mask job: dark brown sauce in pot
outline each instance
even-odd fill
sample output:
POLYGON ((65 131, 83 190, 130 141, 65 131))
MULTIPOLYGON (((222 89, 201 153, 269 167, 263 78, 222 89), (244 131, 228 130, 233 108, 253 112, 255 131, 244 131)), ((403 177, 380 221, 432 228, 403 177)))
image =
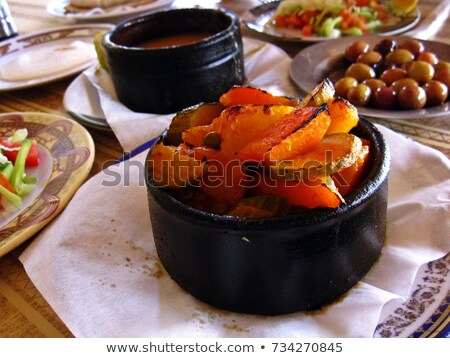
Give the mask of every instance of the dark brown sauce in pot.
POLYGON ((210 33, 188 33, 184 34, 177 34, 163 37, 149 40, 138 44, 138 47, 150 49, 161 48, 186 45, 200 41, 210 36, 210 33))

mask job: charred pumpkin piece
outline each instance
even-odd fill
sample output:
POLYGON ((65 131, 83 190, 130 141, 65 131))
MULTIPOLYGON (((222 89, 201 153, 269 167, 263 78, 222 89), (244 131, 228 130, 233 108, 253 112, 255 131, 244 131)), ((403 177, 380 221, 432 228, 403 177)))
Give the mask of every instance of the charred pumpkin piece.
POLYGON ((220 150, 219 150, 204 146, 200 146, 202 147, 196 147, 192 148, 192 156, 197 160, 202 161, 206 161, 214 159, 220 156, 220 150))
POLYGON ((201 177, 205 168, 205 164, 193 158, 187 154, 183 147, 167 146, 160 143, 153 148, 150 154, 148 161, 148 168, 150 176, 158 186, 169 188, 175 188, 184 187, 190 184, 196 183, 201 177))
POLYGON ((176 146, 182 142, 182 133, 187 130, 194 127, 207 125, 212 123, 213 119, 217 118, 225 107, 218 102, 214 103, 204 103, 190 107, 176 114, 171 123, 167 133, 165 143, 167 144, 176 146))
POLYGON ((274 195, 284 198, 290 205, 303 207, 311 209, 322 207, 335 208, 339 206, 341 202, 340 197, 326 186, 323 182, 323 178, 313 181, 308 180, 304 181, 288 181, 281 179, 275 179, 265 176, 265 180, 261 180, 255 190, 257 194, 274 195))
POLYGON ((264 131, 272 126, 287 114, 292 112, 295 108, 290 106, 276 105, 247 105, 243 106, 236 106, 225 109, 218 118, 213 121, 214 131, 220 135, 221 139, 221 151, 228 156, 233 156, 250 142, 257 138, 264 131))
POLYGON ((326 103, 334 97, 335 91, 333 83, 327 77, 309 93, 305 97, 300 103, 297 107, 316 106, 320 106, 326 103))
POLYGON ((221 96, 219 100, 224 106, 229 107, 237 105, 257 104, 278 105, 298 106, 300 100, 282 96, 276 96, 264 90, 247 86, 235 86, 221 96))
POLYGON ((329 127, 326 134, 339 133, 347 133, 358 124, 359 119, 356 107, 355 107, 349 102, 342 98, 338 97, 328 101, 328 105, 331 117, 331 122, 329 127))
POLYGON ((253 161, 262 162, 269 150, 293 133, 309 123, 317 114, 319 110, 317 107, 305 107, 307 108, 297 109, 288 114, 261 133, 259 136, 249 143, 242 149, 238 153, 239 158, 244 161, 253 161))
POLYGON ((262 195, 260 196, 256 196, 245 198, 239 202, 238 206, 231 211, 229 215, 233 216, 242 217, 250 219, 262 218, 267 217, 279 216, 288 214, 292 207, 282 198, 277 196, 267 195, 262 195))
POLYGON ((306 125, 304 125, 299 129, 271 148, 271 149, 268 153, 268 159, 270 162, 288 159, 305 153, 313 149, 322 139, 326 132, 331 121, 329 112, 326 104, 316 108, 316 111, 309 119, 306 125))
POLYGON ((198 146, 203 146, 204 144, 204 140, 205 136, 214 131, 214 128, 212 124, 207 124, 209 125, 205 125, 193 127, 187 130, 182 132, 182 141, 187 144, 197 147, 198 146))
POLYGON ((230 160, 221 153, 212 160, 208 160, 207 165, 207 169, 201 180, 200 187, 201 190, 206 193, 214 200, 222 204, 235 205, 239 203, 244 197, 246 189, 245 182, 247 178, 244 167, 236 160, 230 160))
POLYGON ((357 159, 351 166, 342 170, 337 173, 333 174, 333 179, 339 192, 344 196, 353 191, 362 181, 366 175, 370 166, 369 162, 370 160, 370 150, 368 145, 363 145, 357 159))
POLYGON ((323 138, 312 150, 293 158, 273 163, 270 171, 279 177, 283 177, 289 180, 303 180, 303 178, 312 178, 328 176, 353 165, 357 160, 362 148, 362 143, 361 139, 351 134, 345 133, 334 133, 336 134, 326 135, 323 138))

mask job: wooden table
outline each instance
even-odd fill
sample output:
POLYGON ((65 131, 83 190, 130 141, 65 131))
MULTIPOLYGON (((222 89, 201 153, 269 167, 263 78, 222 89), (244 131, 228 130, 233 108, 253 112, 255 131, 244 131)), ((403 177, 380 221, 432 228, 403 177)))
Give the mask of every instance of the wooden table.
MULTIPOLYGON (((30 281, 17 257, 28 246, 29 241, 0 259, 0 337, 72 337, 71 333, 30 281)), ((30 89, 0 93, 0 112, 44 112, 68 116, 62 105, 62 99, 67 86, 73 81, 74 76, 51 84, 30 89)), ((450 156, 450 115, 426 121, 426 125, 419 117, 408 120, 377 120, 381 124, 403 133, 450 156)), ((47 0, 9 0, 9 5, 20 34, 68 24, 46 13, 47 0)), ((123 155, 123 150, 112 132, 88 129, 94 140, 96 149, 95 160, 89 176, 95 175, 102 169, 104 164, 123 155)), ((182 1, 184 7, 195 3, 219 5, 240 14, 261 3, 257 1, 225 1, 182 1)), ((450 43, 450 24, 447 18, 432 39, 450 43)), ((441 4, 441 0, 419 0, 421 12, 424 18, 441 4)), ((306 46, 304 44, 271 41, 293 56, 306 46)), ((261 37, 243 29, 243 35, 262 39, 261 37)), ((177 6, 181 1, 177 1, 172 5, 177 6)))

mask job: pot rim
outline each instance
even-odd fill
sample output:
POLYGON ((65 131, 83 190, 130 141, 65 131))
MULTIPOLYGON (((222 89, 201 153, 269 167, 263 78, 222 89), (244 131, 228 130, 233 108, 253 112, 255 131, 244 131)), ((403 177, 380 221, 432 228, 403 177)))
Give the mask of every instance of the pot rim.
POLYGON ((106 33, 102 40, 102 45, 107 47, 109 51, 126 51, 130 53, 154 53, 183 51, 185 49, 191 51, 193 47, 198 49, 204 47, 212 46, 225 39, 233 34, 233 28, 239 28, 239 17, 234 13, 228 10, 221 8, 179 8, 175 9, 168 9, 151 12, 144 15, 127 20, 117 25, 117 26, 106 33), (117 32, 129 30, 134 27, 138 26, 152 18, 175 12, 181 13, 185 12, 190 13, 198 13, 202 12, 216 14, 220 14, 230 19, 230 23, 226 28, 203 39, 198 41, 180 46, 153 48, 145 48, 134 46, 127 46, 118 44, 111 39, 117 32))
POLYGON ((155 184, 148 174, 148 157, 154 146, 165 138, 165 131, 150 149, 147 154, 145 164, 145 181, 148 191, 148 195, 158 202, 165 210, 176 211, 176 215, 192 222, 198 222, 204 225, 210 224, 228 231, 233 230, 248 229, 264 231, 279 226, 284 226, 282 228, 311 226, 335 219, 340 216, 355 210, 375 195, 382 187, 388 177, 390 166, 390 153, 388 145, 384 137, 377 127, 366 119, 360 117, 357 128, 362 128, 370 137, 371 144, 372 168, 365 178, 356 189, 345 197, 345 202, 335 209, 326 208, 309 209, 303 212, 281 216, 258 219, 249 219, 225 215, 220 215, 199 210, 182 203, 173 197, 169 192, 155 184))

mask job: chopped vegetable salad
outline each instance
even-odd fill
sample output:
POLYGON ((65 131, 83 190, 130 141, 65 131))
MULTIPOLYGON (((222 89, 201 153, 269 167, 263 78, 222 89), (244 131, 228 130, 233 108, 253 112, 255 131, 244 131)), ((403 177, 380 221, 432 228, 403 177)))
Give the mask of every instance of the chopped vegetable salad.
MULTIPOLYGON (((2 199, 12 204, 19 209, 23 208, 22 197, 32 192, 36 187, 37 177, 26 176, 26 169, 30 167, 35 167, 39 165, 39 155, 36 141, 28 138, 28 133, 27 129, 18 129, 11 137, 5 138, 0 138, 0 194, 2 199)), ((2 203, 0 203, 0 207, 3 208, 2 203)))
MULTIPOLYGON (((303 36, 314 36, 335 38, 345 35, 361 35, 375 32, 390 16, 394 11, 390 3, 385 3, 378 0, 285 0, 280 3, 274 16, 274 23, 276 26, 299 29, 303 36)), ((396 15, 403 15, 396 12, 396 15)))

